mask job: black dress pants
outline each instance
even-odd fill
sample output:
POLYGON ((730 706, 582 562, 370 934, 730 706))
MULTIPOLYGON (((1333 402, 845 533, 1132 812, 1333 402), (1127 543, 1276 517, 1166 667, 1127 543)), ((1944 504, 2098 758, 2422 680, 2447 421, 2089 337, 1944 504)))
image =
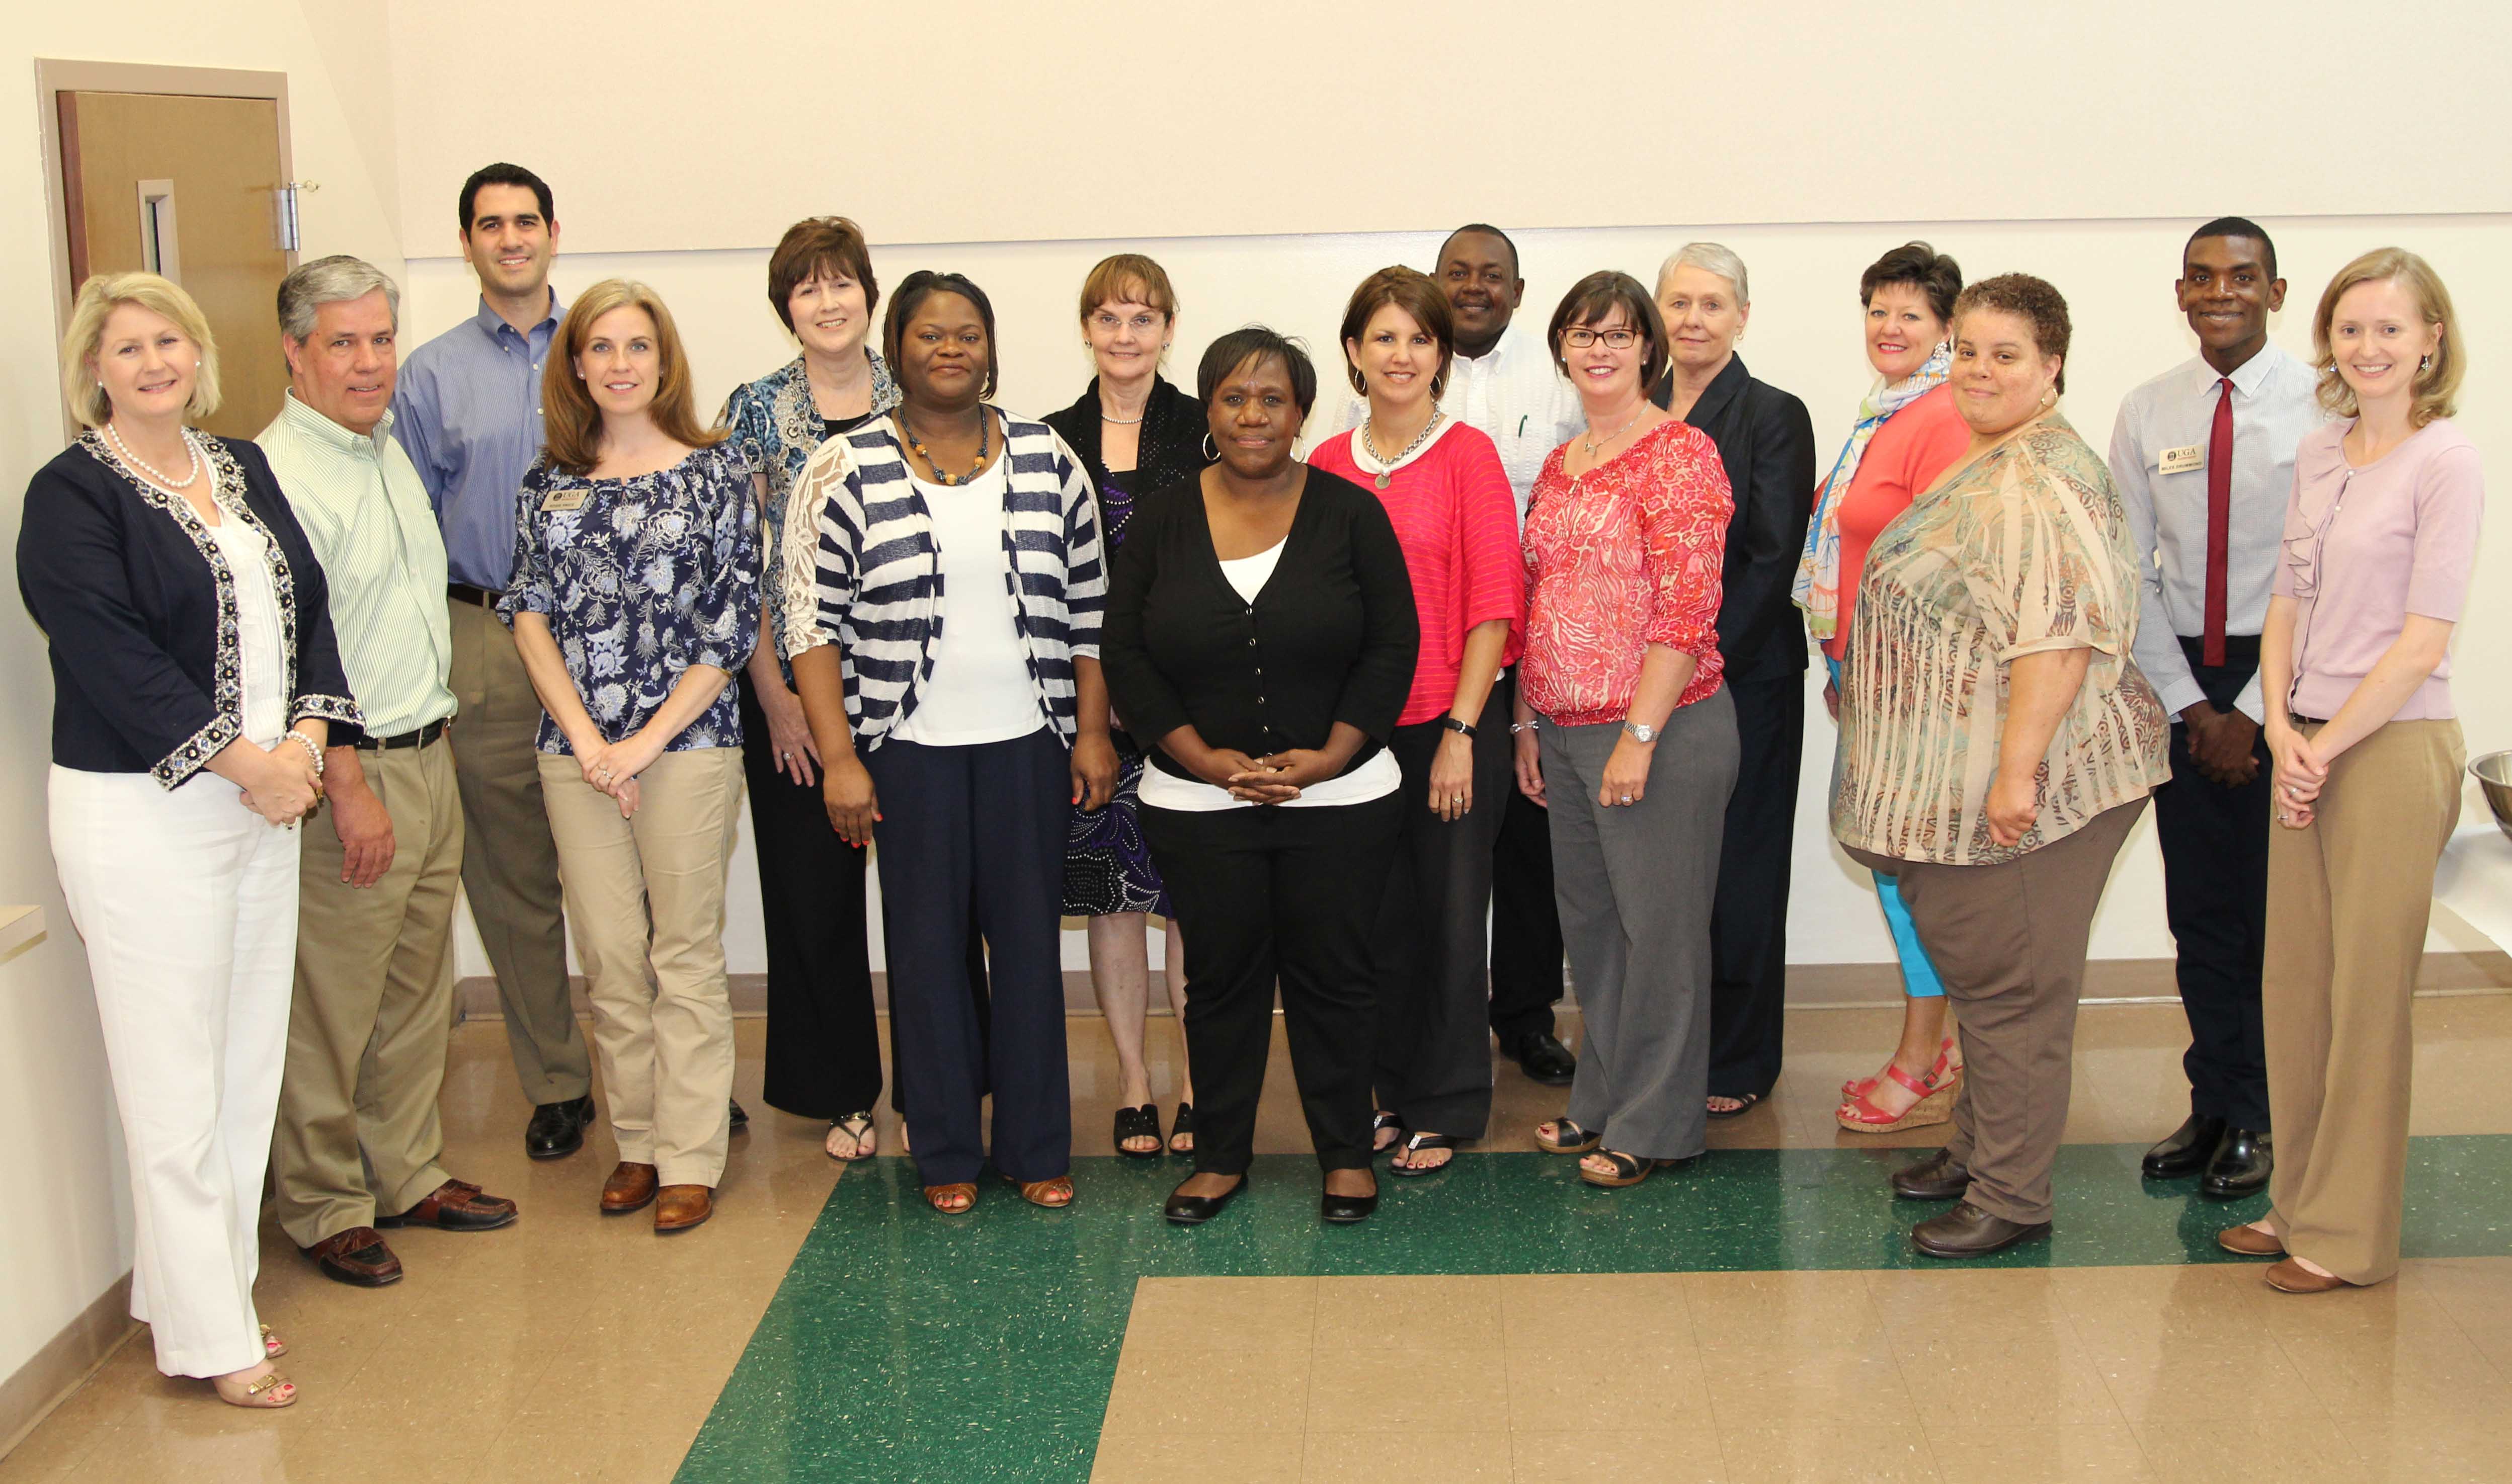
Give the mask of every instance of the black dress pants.
POLYGON ((1059 937, 1063 858, 1070 808, 1069 754, 1051 727, 1043 726, 1020 739, 969 746, 926 746, 891 738, 864 755, 883 807, 874 831, 883 889, 891 1014, 900 1083, 915 1107, 913 1152, 922 1185, 972 1182, 988 1160, 1012 1179, 1034 1183, 1070 1172, 1071 1117, 1059 937), (983 1020, 968 978, 971 896, 989 956, 991 1026, 983 1020), (993 1097, 990 1140, 982 1103, 993 1097))
POLYGON ((1318 1162, 1325 1170, 1366 1168, 1371 1161, 1370 1052, 1374 1030, 1370 937, 1394 851, 1401 794, 1358 803, 1328 806, 1266 806, 1197 812, 1143 805, 1138 816, 1182 922, 1187 922, 1185 1033, 1197 1085, 1195 1172, 1242 1175, 1249 1167, 1278 984, 1294 1074, 1318 1162))
MULTIPOLYGON (((2171 780, 2155 791, 2155 822, 2164 862, 2167 919, 2177 943, 2176 976, 2192 1035, 2184 1061, 2194 1113, 2257 1131, 2270 1127, 2261 1001, 2274 764, 2262 734, 2253 745, 2258 767, 2250 783, 2232 789, 2200 774, 2189 757, 2186 725, 2176 720, 2171 727, 2171 780)), ((2257 638, 2227 636, 2225 665, 2203 666, 2201 640, 2180 639, 2194 677, 2212 705, 2227 711, 2257 668, 2257 638)))
POLYGON ((1741 751, 1741 768, 1727 807, 1710 934, 1712 968, 1709 1095, 1736 1098, 1767 1095, 1780 1075, 1783 1054, 1787 906, 1806 706, 1801 672, 1726 685, 1734 701, 1741 751))
MULTIPOLYGON (((1504 783, 1506 798, 1495 841, 1491 895, 1489 1025, 1506 1052, 1527 1034, 1551 1034, 1555 1028, 1554 1005, 1563 996, 1564 949, 1555 901, 1549 812, 1517 791, 1512 770, 1504 783)), ((1505 730, 1517 683, 1513 668, 1505 671, 1493 693, 1505 730)), ((1503 755, 1513 760, 1513 749, 1503 755)))
POLYGON ((1468 1140, 1482 1137, 1488 1121, 1493 1090, 1487 1001, 1486 916, 1491 898, 1495 840, 1512 782, 1506 698, 1495 688, 1472 738, 1472 807, 1464 819, 1444 821, 1428 807, 1431 764, 1448 733, 1441 720, 1395 727, 1388 744, 1403 774, 1396 848, 1372 942, 1377 1021, 1375 1078, 1379 1104, 1402 1116, 1407 1126, 1468 1140))

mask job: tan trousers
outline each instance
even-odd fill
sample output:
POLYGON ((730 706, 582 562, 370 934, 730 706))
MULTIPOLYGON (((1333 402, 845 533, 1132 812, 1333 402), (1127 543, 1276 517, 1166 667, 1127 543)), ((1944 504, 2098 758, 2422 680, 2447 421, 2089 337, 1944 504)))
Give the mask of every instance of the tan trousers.
POLYGON ((641 801, 634 818, 621 820, 615 801, 585 783, 572 756, 541 755, 539 768, 579 958, 588 977, 607 1108, 621 1161, 656 1164, 660 1183, 717 1186, 726 1162, 735 1050, 723 939, 726 889, 742 782, 742 754, 736 746, 667 753, 640 776, 641 801))
POLYGON ((589 1091, 589 1056, 570 1003, 557 850, 542 799, 535 743, 543 712, 509 632, 491 611, 476 604, 451 599, 451 684, 459 705, 454 737, 458 783, 469 846, 462 863, 462 884, 496 981, 510 1049, 525 1094, 535 1105, 578 1099, 589 1091))
POLYGON ((2398 1269, 2412 1077, 2411 1001, 2430 914, 2434 867, 2458 819, 2464 751, 2457 722, 2442 720, 2388 723, 2335 760, 2309 828, 2272 827, 2263 986, 2263 1024, 2276 1158, 2269 1218, 2288 1250, 2355 1284, 2387 1280, 2398 1269))
POLYGON ((2102 811, 2075 833, 2003 864, 1960 866, 1896 861, 1852 850, 1859 863, 1897 878, 1900 893, 1954 1004, 1967 1071, 1944 1150, 1971 1174, 1965 1200, 1993 1216, 2033 1225, 2052 1220, 2052 1170, 2069 1111, 2073 1037, 2093 918, 2116 856, 2146 801, 2142 799, 2102 811))
POLYGON ((286 1068, 272 1151, 280 1226, 299 1247, 411 1208, 445 1182, 439 1105, 452 1017, 452 967, 450 935, 465 841, 451 753, 442 742, 425 748, 361 753, 364 775, 391 818, 395 840, 393 862, 373 886, 360 889, 342 882, 344 849, 328 807, 303 825, 299 880, 299 923, 286 1068))

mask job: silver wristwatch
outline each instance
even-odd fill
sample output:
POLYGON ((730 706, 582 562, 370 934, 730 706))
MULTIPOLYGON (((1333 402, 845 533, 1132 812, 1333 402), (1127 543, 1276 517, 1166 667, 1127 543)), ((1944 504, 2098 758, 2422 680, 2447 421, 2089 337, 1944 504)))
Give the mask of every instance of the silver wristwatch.
POLYGON ((1652 743, 1659 737, 1662 728, 1626 720, 1623 729, 1642 744, 1652 743))

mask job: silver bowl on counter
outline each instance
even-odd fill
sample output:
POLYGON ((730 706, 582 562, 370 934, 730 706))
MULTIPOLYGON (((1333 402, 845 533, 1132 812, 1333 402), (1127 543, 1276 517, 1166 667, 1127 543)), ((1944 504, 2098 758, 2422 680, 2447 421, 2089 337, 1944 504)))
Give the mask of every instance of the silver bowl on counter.
POLYGON ((2495 751, 2472 760, 2466 769, 2480 784, 2497 826, 2508 838, 2512 838, 2512 751, 2495 751))

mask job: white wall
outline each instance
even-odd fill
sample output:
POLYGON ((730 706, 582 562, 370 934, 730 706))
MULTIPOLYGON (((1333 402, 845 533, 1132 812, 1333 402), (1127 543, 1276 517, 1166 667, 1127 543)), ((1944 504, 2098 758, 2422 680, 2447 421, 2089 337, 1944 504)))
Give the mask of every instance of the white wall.
MULTIPOLYGON (((112 6, 11 6, 9 20, 17 61, 0 69, 0 198, 14 205, 0 219, 0 546, 14 554, 25 481, 61 446, 54 295, 32 57, 288 72, 296 171, 324 187, 304 203, 306 253, 357 252, 397 272, 401 262, 392 147, 393 126, 380 6, 301 5, 285 0, 225 0, 214 7, 155 0, 123 0, 112 6)), ((15 598, 14 561, 0 621, 0 903, 43 905, 50 936, 0 965, 0 1188, 41 1194, 32 1216, 0 1225, 0 1379, 8 1378, 129 1268, 129 1209, 118 1127, 81 945, 66 917, 52 871, 44 802, 52 685, 42 639, 15 598)))
MULTIPOLYGON (((1747 260, 1755 305, 1740 353, 1758 375, 1806 398, 1825 460, 1844 435, 1868 374, 1859 346, 1858 272, 1884 249, 1918 235, 1958 257, 1972 278, 2021 268, 2047 276, 2068 296, 2075 327, 2065 411, 2098 448, 2105 447, 2116 403, 2130 387, 2195 352, 2171 295, 2189 218, 2067 221, 1678 226, 1539 230, 1518 234, 1536 327, 1567 285, 1594 267, 1623 267, 1649 282, 1665 254, 1695 235, 1726 242, 1747 260)), ((922 266, 964 270, 989 292, 998 311, 1004 362, 1001 405, 1035 415, 1069 403, 1089 375, 1074 299, 1086 269, 1110 251, 1146 250, 1168 268, 1185 306, 1171 374, 1191 387, 1196 355, 1214 334, 1258 320, 1307 337, 1331 386, 1339 362, 1332 341, 1345 298, 1363 275, 1393 260, 1428 266, 1442 231, 1400 233, 877 246, 875 271, 887 284, 922 266)), ((2512 410, 2502 404, 2511 373, 2489 350, 2512 316, 2512 215, 2267 218, 2293 291, 2274 333, 2292 351, 2308 354, 2310 305, 2333 271, 2360 250, 2394 241, 2425 253, 2452 286, 2475 354, 2460 420, 2484 449, 2512 450, 2512 410)), ((712 409, 734 383, 775 368, 793 353, 765 300, 765 251, 562 254, 555 279, 564 294, 611 274, 641 277, 660 290, 688 340, 701 402, 712 409)), ((1789 957, 1792 962, 1884 961, 1892 955, 1864 877, 1831 846, 1823 810, 1833 735, 1810 675, 1808 740, 1796 831, 1798 872, 1791 903, 1789 957)), ((2458 693, 2472 753, 2512 742, 2512 688, 2500 683, 2512 600, 2512 540, 2490 527, 2472 608, 2457 649, 2458 693)), ((2096 924, 2093 952, 2103 958, 2170 956, 2151 825, 2139 825, 2096 924)), ((462 259, 419 256, 410 262, 409 330, 427 334, 474 310, 473 284, 462 259)), ((762 968, 755 873, 746 845, 733 873, 731 956, 736 972, 762 968)), ((881 237, 885 204, 789 189, 787 214, 847 212, 881 237)), ((1067 931, 1067 965, 1083 965, 1082 933, 1067 931)), ((569 182, 554 180, 560 219, 568 222, 569 182)), ((1317 415, 1330 423, 1339 388, 1325 393, 1317 415)), ((468 945, 464 973, 487 971, 468 945)))

